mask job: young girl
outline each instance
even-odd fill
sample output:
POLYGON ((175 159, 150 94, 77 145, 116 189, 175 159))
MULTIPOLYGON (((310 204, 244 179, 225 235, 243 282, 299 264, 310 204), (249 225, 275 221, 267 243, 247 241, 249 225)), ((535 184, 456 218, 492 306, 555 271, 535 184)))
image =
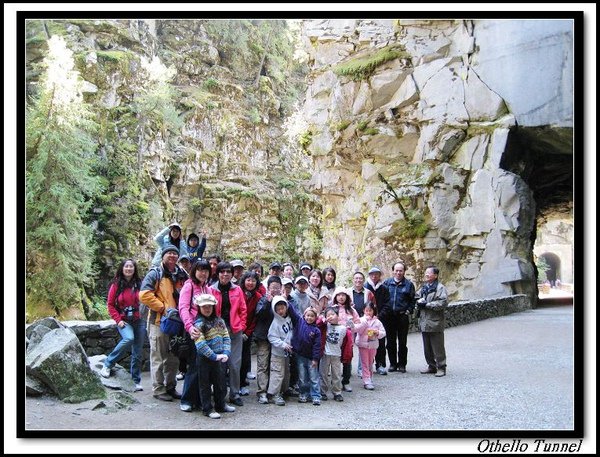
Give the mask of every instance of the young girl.
POLYGON ((159 232, 154 238, 155 241, 158 247, 152 262, 153 267, 160 265, 162 258, 162 250, 167 245, 175 246, 179 251, 179 256, 187 255, 187 244, 182 238, 182 233, 181 226, 177 223, 172 223, 159 232))
POLYGON ((142 350, 146 334, 146 322, 140 318, 139 305, 139 294, 141 282, 136 262, 132 259, 125 259, 119 266, 109 288, 107 303, 109 313, 117 325, 117 329, 122 339, 107 357, 101 370, 100 374, 106 378, 110 377, 112 367, 131 349, 130 373, 135 384, 135 391, 143 390, 141 383, 141 372, 142 350))
POLYGON ((225 403, 225 398, 227 390, 226 370, 231 348, 231 344, 228 331, 225 322, 216 313, 217 300, 212 294, 201 294, 193 297, 194 304, 199 308, 199 315, 194 325, 199 331, 199 335, 195 342, 197 353, 198 376, 200 389, 200 396, 203 414, 212 419, 218 419, 222 416, 218 412, 234 412, 236 408, 225 403), (214 409, 211 399, 211 387, 214 398, 214 409))
POLYGON ((386 333, 382 323, 377 317, 377 310, 374 304, 368 303, 364 309, 364 314, 359 324, 355 326, 356 336, 356 344, 359 348, 359 352, 362 368, 362 378, 365 389, 370 390, 374 389, 372 382, 372 368, 374 363, 375 355, 379 346, 379 340, 385 337, 386 333))
POLYGON ((314 406, 319 406, 321 397, 319 382, 319 373, 318 368, 321 355, 321 333, 316 324, 317 314, 315 308, 307 308, 301 317, 298 311, 293 306, 289 306, 289 312, 293 325, 293 333, 291 342, 296 359, 299 379, 299 403, 306 403, 310 394, 314 406))
MULTIPOLYGON (((337 309, 339 317, 339 323, 347 327, 351 333, 354 331, 354 324, 358 324, 360 321, 359 315, 352 305, 352 300, 351 296, 344 287, 339 287, 335 289, 331 306, 337 309)), ((350 333, 343 349, 342 357, 343 369, 342 380, 343 390, 347 392, 351 392, 350 379, 351 375, 353 351, 352 343, 353 339, 350 333)))
POLYGON ((327 400, 327 392, 329 388, 328 375, 331 370, 331 388, 335 401, 343 401, 341 376, 342 378, 342 362, 341 364, 342 345, 346 337, 346 327, 339 324, 339 319, 337 310, 332 307, 328 307, 325 311, 324 316, 319 317, 317 324, 324 338, 324 346, 319 367, 320 375, 321 400, 327 400))

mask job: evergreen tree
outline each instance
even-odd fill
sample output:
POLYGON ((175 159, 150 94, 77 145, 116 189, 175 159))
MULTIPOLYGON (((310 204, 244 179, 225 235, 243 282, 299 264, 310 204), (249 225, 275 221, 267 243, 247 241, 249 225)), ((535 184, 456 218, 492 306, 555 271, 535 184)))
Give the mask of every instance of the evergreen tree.
POLYGON ((90 284, 93 278, 93 250, 92 227, 86 222, 91 200, 99 192, 99 183, 93 173, 94 155, 97 145, 93 135, 97 127, 93 120, 92 114, 82 95, 82 81, 74 67, 73 53, 67 49, 64 39, 54 35, 48 42, 48 54, 44 61, 45 71, 40 79, 38 93, 28 104, 26 124, 26 266, 27 272, 26 289, 28 306, 51 307, 57 315, 69 307, 76 306, 81 307, 84 285, 90 284))

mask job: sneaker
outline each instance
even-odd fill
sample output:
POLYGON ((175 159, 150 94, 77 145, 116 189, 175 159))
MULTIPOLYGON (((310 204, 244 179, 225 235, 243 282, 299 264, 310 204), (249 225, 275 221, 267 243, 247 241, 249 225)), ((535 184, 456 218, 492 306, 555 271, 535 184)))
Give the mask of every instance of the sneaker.
POLYGON ((326 394, 321 394, 321 401, 328 401, 328 398, 326 394))
POLYGON ((344 386, 343 384, 343 391, 348 392, 352 392, 352 389, 350 385, 349 384, 345 384, 344 386))
POLYGON ((298 397, 299 395, 299 391, 292 387, 289 387, 284 394, 284 396, 293 397, 298 397))
POLYGON ((250 392, 248 387, 245 386, 240 388, 239 394, 242 396, 247 396, 251 393, 250 392))
POLYGON ((225 404, 224 408, 220 411, 218 412, 226 412, 228 413, 235 412, 236 408, 228 404, 225 404))
POLYGON ((398 366, 397 369, 398 372, 402 373, 406 373, 406 368, 403 366, 398 366))
POLYGON ((312 400, 312 404, 316 406, 318 406, 322 403, 321 402, 319 398, 315 398, 312 400))
POLYGON ((429 367, 425 369, 420 371, 421 374, 435 374, 437 371, 437 369, 433 367, 429 367))
POLYGON ((374 390, 374 388, 373 384, 365 384, 364 387, 367 390, 374 390))
POLYGON ((335 401, 342 402, 344 400, 342 395, 340 394, 334 394, 334 397, 333 397, 335 401))
POLYGON ((160 394, 156 394, 152 396, 155 398, 164 401, 173 401, 173 397, 169 395, 166 393, 162 393, 160 394))
POLYGON ((386 368, 381 366, 382 367, 378 367, 377 370, 376 370, 379 375, 387 375, 387 371, 386 368))
POLYGON ((243 401, 239 395, 229 399, 229 402, 232 403, 237 406, 243 406, 243 401))
POLYGON ((143 391, 143 387, 140 383, 136 383, 135 386, 135 391, 143 391))
POLYGON ((191 412, 192 410, 192 406, 187 404, 181 404, 180 407, 181 411, 187 412, 191 412))
POLYGON ((279 406, 283 406, 285 405, 285 401, 281 395, 275 395, 273 398, 275 404, 279 406))
POLYGON ((446 370, 444 369, 437 369, 436 373, 435 374, 436 377, 442 377, 446 375, 446 370))
POLYGON ((166 393, 172 397, 174 399, 181 399, 181 394, 180 394, 174 389, 171 389, 166 391, 166 393))
POLYGON ((269 403, 266 393, 265 395, 264 393, 259 395, 257 400, 259 404, 267 404, 269 403))
POLYGON ((184 373, 180 372, 178 372, 176 376, 176 379, 179 380, 183 380, 185 376, 184 373))
POLYGON ((246 376, 246 379, 251 380, 252 380, 256 379, 256 375, 254 373, 250 372, 248 372, 246 376))
POLYGON ((211 413, 205 414, 205 415, 210 418, 213 419, 220 419, 221 417, 221 416, 218 412, 214 411, 209 412, 211 413))
POLYGON ((300 395, 298 398, 298 402, 301 403, 307 403, 308 401, 307 397, 303 395, 300 395))
POLYGON ((103 367, 100 371, 100 375, 105 378, 109 378, 111 374, 111 370, 109 367, 103 366, 103 367))
POLYGON ((394 365, 390 365, 389 369, 386 371, 390 372, 394 372, 399 371, 397 367, 394 365))

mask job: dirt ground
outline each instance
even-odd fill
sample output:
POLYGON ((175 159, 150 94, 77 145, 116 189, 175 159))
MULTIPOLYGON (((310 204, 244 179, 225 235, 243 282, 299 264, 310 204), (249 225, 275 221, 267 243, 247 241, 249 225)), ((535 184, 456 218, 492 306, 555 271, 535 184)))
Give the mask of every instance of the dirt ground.
POLYGON ((209 432, 228 430, 269 433, 276 431, 359 431, 345 436, 355 436, 377 430, 396 432, 398 436, 416 431, 525 430, 570 430, 574 423, 573 380, 573 307, 556 307, 527 311, 449 329, 445 331, 448 366, 448 376, 439 378, 418 373, 424 366, 421 334, 410 334, 407 373, 390 373, 386 376, 374 375, 375 391, 363 390, 361 380, 356 375, 356 356, 351 381, 353 392, 344 394, 345 402, 335 402, 331 399, 320 406, 298 403, 296 399, 290 399, 286 406, 262 405, 256 402, 256 383, 252 380, 250 396, 243 397, 245 404, 233 413, 223 413, 220 420, 209 419, 197 411, 187 413, 180 411, 179 402, 162 402, 152 397, 149 373, 143 372, 143 391, 131 394, 138 402, 118 408, 119 398, 68 405, 50 397, 29 397, 25 399, 25 430, 63 430, 80 431, 123 430, 153 431, 151 436, 165 436, 169 430, 192 431, 196 437, 209 432))

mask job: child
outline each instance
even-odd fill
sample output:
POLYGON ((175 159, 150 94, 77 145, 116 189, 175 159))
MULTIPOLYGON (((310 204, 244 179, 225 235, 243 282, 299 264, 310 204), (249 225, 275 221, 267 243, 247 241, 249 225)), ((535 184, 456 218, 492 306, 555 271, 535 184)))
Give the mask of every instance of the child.
POLYGON ((359 348, 359 352, 362 368, 362 378, 365 389, 370 390, 374 389, 372 382, 372 368, 377 350, 379 346, 378 340, 385 337, 386 333, 382 323, 377 317, 377 310, 375 304, 367 303, 364 309, 364 314, 359 324, 355 326, 356 336, 356 344, 359 348))
POLYGON ((346 326, 338 324, 339 319, 337 310, 332 307, 328 307, 325 311, 324 318, 319 316, 318 325, 322 333, 325 337, 323 355, 320 362, 320 372, 321 400, 327 400, 328 382, 327 382, 329 370, 331 370, 331 388, 335 401, 343 401, 343 396, 341 395, 342 387, 341 377, 342 378, 341 348, 346 336, 346 326))
POLYGON ((353 340, 352 333, 354 330, 354 324, 358 324, 360 321, 359 315, 353 306, 351 296, 346 289, 342 287, 337 287, 334 292, 331 306, 338 311, 339 319, 340 324, 348 327, 349 331, 346 341, 342 350, 342 355, 341 359, 343 364, 342 381, 343 390, 347 392, 351 392, 350 379, 352 366, 353 346, 353 340))
POLYGON ((288 313, 288 303, 284 296, 275 296, 272 301, 273 319, 268 332, 268 339, 271 345, 271 354, 269 384, 267 393, 272 396, 274 403, 279 406, 284 406, 285 402, 281 394, 289 388, 289 379, 290 371, 288 358, 292 352, 291 340, 292 336, 292 320, 288 313))
POLYGON ((312 399, 313 405, 318 406, 321 398, 319 382, 319 373, 318 369, 321 351, 321 333, 316 324, 317 317, 317 313, 315 309, 310 307, 306 309, 302 319, 296 309, 290 305, 289 310, 293 325, 292 346, 296 357, 299 376, 299 403, 307 403, 309 394, 312 399))
POLYGON ((222 416, 218 412, 234 412, 236 408, 225 403, 225 398, 227 390, 226 370, 231 348, 231 343, 226 325, 222 318, 216 315, 217 300, 212 294, 200 294, 193 297, 193 303, 199 307, 199 315, 193 326, 199 329, 200 334, 196 341, 197 358, 200 393, 203 414, 212 419, 218 419, 222 416), (214 410, 211 400, 211 386, 214 394, 214 410))

